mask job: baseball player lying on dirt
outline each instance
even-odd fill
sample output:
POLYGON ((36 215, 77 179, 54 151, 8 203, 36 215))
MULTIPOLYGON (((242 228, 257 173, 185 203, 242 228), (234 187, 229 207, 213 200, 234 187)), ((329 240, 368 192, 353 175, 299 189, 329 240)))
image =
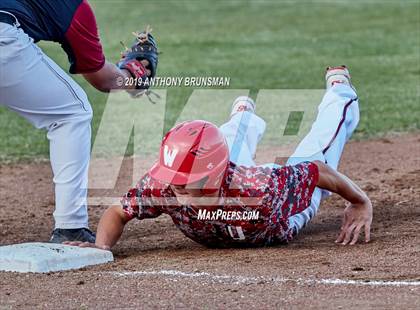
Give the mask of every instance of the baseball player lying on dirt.
POLYGON ((257 144, 265 129, 265 122, 255 114, 255 103, 248 97, 239 97, 234 103, 230 120, 219 129, 209 122, 201 121, 190 121, 179 124, 168 132, 162 141, 159 159, 142 179, 122 198, 122 205, 109 208, 101 218, 97 232, 96 244, 76 242, 66 242, 71 245, 92 246, 110 250, 118 241, 126 224, 133 219, 155 218, 164 213, 170 215, 176 226, 188 237, 197 242, 210 247, 267 246, 288 242, 315 216, 322 198, 334 191, 350 203, 345 209, 341 231, 336 241, 344 245, 358 242, 360 232, 364 231, 365 242, 370 241, 370 228, 372 220, 372 205, 366 194, 351 180, 336 170, 345 144, 358 124, 359 118, 358 98, 351 84, 348 69, 343 67, 328 68, 326 74, 327 90, 318 110, 318 115, 308 135, 303 139, 284 167, 273 164, 257 166, 253 160, 257 144))
POLYGON ((155 76, 158 62, 156 42, 147 29, 142 33, 135 33, 136 39, 130 50, 126 49, 117 65, 106 61, 101 44, 94 13, 87 0, 0 0, 0 103, 25 118, 37 128, 47 130, 50 143, 50 157, 55 187, 55 228, 49 241, 59 243, 68 240, 74 240, 95 242, 95 236, 88 228, 88 215, 86 201, 91 142, 91 123, 93 112, 87 96, 81 87, 35 44, 40 40, 58 42, 67 54, 70 62, 70 74, 81 74, 89 83, 100 91, 107 92, 113 89, 124 89, 133 94, 141 94, 148 87, 140 83, 126 86, 123 81, 127 78, 133 78, 139 82, 147 78, 155 76))

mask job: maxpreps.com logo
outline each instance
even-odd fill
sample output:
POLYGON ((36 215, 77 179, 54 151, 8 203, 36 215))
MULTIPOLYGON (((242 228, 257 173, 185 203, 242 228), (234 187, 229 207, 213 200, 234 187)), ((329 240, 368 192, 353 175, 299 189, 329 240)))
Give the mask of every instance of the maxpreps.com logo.
POLYGON ((199 209, 197 219, 200 220, 212 220, 235 221, 241 221, 258 220, 259 216, 259 211, 255 210, 249 211, 225 211, 221 209, 216 210, 212 211, 209 211, 205 209, 199 209))

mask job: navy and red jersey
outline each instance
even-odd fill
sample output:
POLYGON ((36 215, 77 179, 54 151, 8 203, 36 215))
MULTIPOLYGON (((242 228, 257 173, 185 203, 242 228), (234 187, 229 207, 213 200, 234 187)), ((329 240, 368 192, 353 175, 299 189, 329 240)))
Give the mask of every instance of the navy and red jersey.
POLYGON ((210 247, 256 246, 273 245, 290 241, 293 237, 293 230, 289 225, 289 217, 301 212, 310 206, 312 195, 318 181, 319 176, 318 167, 309 161, 292 166, 286 166, 279 168, 253 167, 237 166, 231 162, 223 178, 217 203, 213 198, 212 204, 206 205, 208 199, 198 206, 190 204, 184 205, 180 204, 174 193, 169 186, 154 179, 147 173, 134 188, 129 190, 127 194, 123 197, 121 203, 128 220, 154 218, 167 213, 179 229, 188 237, 197 242, 210 247))
POLYGON ((70 64, 70 73, 89 73, 96 72, 104 66, 105 58, 99 37, 95 16, 89 4, 86 0, 0 0, 0 10, 6 11, 13 14, 18 20, 23 30, 36 42, 43 40, 48 41, 52 41, 60 43, 68 56, 70 64))

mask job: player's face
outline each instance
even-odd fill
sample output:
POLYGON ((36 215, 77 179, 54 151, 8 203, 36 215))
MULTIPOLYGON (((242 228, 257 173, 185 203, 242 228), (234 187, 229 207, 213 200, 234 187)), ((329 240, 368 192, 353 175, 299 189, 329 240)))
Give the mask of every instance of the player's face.
POLYGON ((183 205, 193 204, 199 200, 196 198, 201 198, 205 196, 202 190, 204 185, 207 180, 207 178, 206 178, 197 182, 186 185, 169 185, 176 196, 179 203, 183 205))
POLYGON ((191 204, 194 202, 194 198, 198 198, 203 196, 203 194, 201 188, 198 188, 193 185, 195 184, 189 184, 188 186, 186 185, 171 185, 172 190, 176 196, 179 203, 183 205, 191 204))
POLYGON ((183 198, 184 199, 190 197, 199 197, 203 196, 201 189, 187 188, 185 185, 181 186, 172 185, 172 189, 179 201, 179 198, 183 198))

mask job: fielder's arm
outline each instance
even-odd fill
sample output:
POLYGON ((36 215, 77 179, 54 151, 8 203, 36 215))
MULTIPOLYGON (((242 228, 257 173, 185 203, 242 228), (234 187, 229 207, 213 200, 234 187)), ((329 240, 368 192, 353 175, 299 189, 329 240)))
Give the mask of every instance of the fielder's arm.
POLYGON ((365 242, 369 242, 370 238, 370 229, 372 221, 372 204, 366 193, 351 180, 349 178, 333 169, 321 161, 314 161, 319 170, 319 179, 317 185, 320 188, 336 193, 352 204, 345 209, 343 224, 341 228, 341 233, 335 242, 345 245, 349 243, 352 245, 356 243, 358 239, 360 231, 364 226, 365 236, 365 242))
MULTIPOLYGON (((128 90, 136 88, 134 83, 129 84, 125 83, 126 79, 133 77, 131 73, 127 70, 118 68, 114 63, 106 62, 102 69, 96 72, 92 73, 83 74, 84 78, 94 87, 98 90, 102 92, 110 92, 111 90, 122 89, 128 90)), ((145 67, 149 65, 147 60, 142 60, 141 62, 145 67)), ((151 76, 151 71, 148 69, 146 69, 147 76, 151 76)))

